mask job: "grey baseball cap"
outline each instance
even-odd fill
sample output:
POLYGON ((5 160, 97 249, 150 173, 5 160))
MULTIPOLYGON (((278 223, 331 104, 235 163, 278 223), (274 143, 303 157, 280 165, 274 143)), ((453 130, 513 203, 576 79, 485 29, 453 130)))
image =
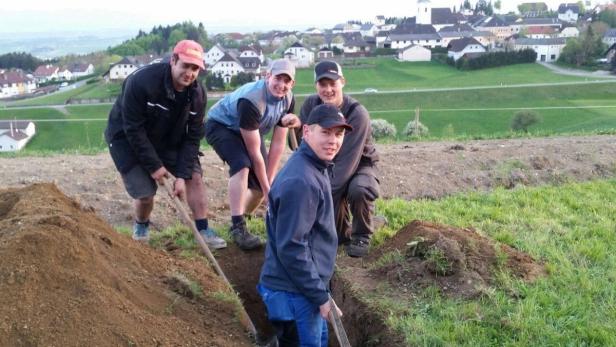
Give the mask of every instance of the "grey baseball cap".
POLYGON ((270 73, 274 76, 280 75, 281 74, 285 74, 289 76, 293 80, 295 80, 295 67, 293 63, 288 60, 284 59, 277 59, 272 62, 270 69, 270 73))

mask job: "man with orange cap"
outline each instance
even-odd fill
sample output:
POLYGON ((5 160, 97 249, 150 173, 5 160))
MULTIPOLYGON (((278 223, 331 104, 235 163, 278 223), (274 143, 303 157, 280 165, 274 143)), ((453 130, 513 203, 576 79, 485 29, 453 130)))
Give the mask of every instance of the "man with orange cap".
POLYGON ((198 73, 204 69, 203 49, 199 43, 191 40, 182 40, 176 44, 170 61, 148 65, 137 70, 127 77, 122 86, 122 91, 109 114, 108 126, 105 131, 105 139, 116 167, 120 173, 127 192, 134 200, 135 222, 133 228, 133 239, 147 242, 149 238, 149 218, 152 211, 158 182, 171 176, 175 177, 174 186, 174 193, 178 196, 186 198, 195 219, 195 223, 210 248, 226 248, 226 242, 209 227, 207 217, 207 206, 201 166, 198 158, 200 141, 203 136, 203 122, 206 103, 206 94, 203 87, 197 80, 198 73))

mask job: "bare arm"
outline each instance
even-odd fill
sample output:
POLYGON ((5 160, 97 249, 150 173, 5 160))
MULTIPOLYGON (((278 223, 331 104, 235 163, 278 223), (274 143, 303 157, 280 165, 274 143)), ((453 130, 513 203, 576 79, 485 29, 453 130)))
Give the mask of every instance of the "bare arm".
POLYGON ((259 130, 247 130, 240 128, 241 135, 243 139, 253 166, 252 168, 260 184, 263 195, 267 196, 269 192, 270 188, 264 160, 260 150, 261 140, 259 130))
POLYGON ((267 172, 267 176, 269 180, 270 186, 278 170, 281 158, 285 148, 285 144, 288 130, 286 127, 275 126, 272 137, 272 141, 270 145, 270 150, 268 155, 267 172))

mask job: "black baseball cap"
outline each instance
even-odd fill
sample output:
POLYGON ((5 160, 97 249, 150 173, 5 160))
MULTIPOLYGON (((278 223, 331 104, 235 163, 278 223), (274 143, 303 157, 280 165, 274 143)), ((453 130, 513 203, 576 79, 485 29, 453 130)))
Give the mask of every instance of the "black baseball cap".
POLYGON ((324 128, 328 129, 338 127, 344 127, 346 130, 351 131, 353 130, 352 126, 347 123, 345 118, 342 113, 339 112, 338 108, 332 105, 328 104, 322 104, 315 107, 310 113, 307 120, 306 124, 308 125, 317 124, 324 128))
POLYGON ((333 61, 325 60, 315 65, 315 70, 314 68, 315 76, 315 83, 324 78, 332 79, 333 80, 337 80, 343 77, 341 66, 337 63, 333 61))

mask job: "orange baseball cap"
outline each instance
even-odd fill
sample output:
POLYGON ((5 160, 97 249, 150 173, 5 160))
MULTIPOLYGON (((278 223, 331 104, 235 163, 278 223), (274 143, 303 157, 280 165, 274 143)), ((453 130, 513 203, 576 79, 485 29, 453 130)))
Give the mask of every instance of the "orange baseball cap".
POLYGON ((178 42, 174 48, 173 53, 177 54, 182 61, 199 66, 203 70, 205 69, 203 57, 203 50, 202 46, 198 43, 192 40, 183 40, 178 42))

